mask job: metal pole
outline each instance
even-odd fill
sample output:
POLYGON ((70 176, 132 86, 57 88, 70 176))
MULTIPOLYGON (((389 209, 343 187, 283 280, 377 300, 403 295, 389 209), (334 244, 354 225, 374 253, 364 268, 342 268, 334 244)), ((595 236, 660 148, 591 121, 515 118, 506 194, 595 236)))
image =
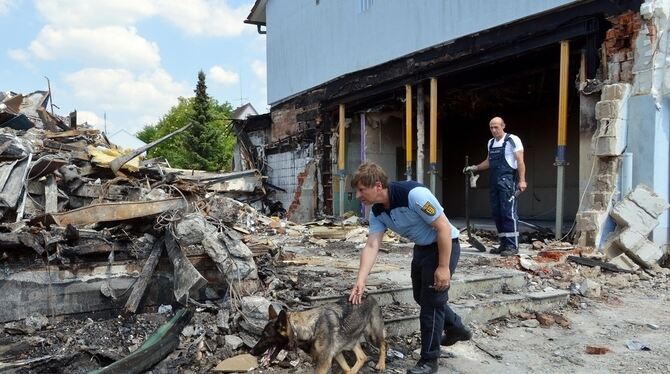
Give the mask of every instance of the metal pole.
POLYGON ((430 83, 430 156, 429 154, 430 160, 429 170, 430 176, 430 189, 435 196, 436 186, 436 178, 437 168, 436 164, 437 158, 437 78, 432 77, 430 83))
POLYGON ((621 195, 618 200, 623 200, 626 195, 632 190, 633 178, 632 172, 633 166, 633 153, 629 152, 624 152, 622 156, 623 156, 621 168, 621 189, 620 187, 621 195))
POLYGON ((567 135, 567 112, 568 90, 569 54, 569 41, 561 41, 560 46, 560 64, 559 87, 558 124, 558 140, 555 164, 557 168, 557 184, 555 228, 555 238, 560 239, 562 235, 563 203, 564 195, 564 167, 566 163, 567 135))
POLYGON ((50 81, 48 77, 46 76, 44 76, 47 81, 48 87, 49 98, 50 102, 51 114, 54 115, 53 105, 53 101, 52 94, 50 86, 50 81))
POLYGON ((406 103, 405 107, 406 111, 405 115, 406 123, 406 165, 406 179, 411 181, 412 177, 412 88, 410 84, 405 85, 406 95, 406 103))
POLYGON ((345 177, 345 113, 345 108, 344 104, 339 104, 339 126, 338 149, 338 157, 339 185, 340 189, 339 194, 340 197, 339 202, 339 213, 342 217, 344 213, 345 177))
POLYGON ((424 150, 423 152, 425 134, 424 119, 424 107, 423 86, 422 82, 417 85, 417 121, 417 141, 416 170, 416 179, 418 183, 423 183, 424 165, 424 150))
MULTIPOLYGON (((366 162, 366 118, 365 113, 360 113, 360 134, 361 132, 360 138, 361 148, 360 153, 361 163, 366 162)), ((366 218, 366 208, 364 204, 361 204, 361 216, 366 218)))

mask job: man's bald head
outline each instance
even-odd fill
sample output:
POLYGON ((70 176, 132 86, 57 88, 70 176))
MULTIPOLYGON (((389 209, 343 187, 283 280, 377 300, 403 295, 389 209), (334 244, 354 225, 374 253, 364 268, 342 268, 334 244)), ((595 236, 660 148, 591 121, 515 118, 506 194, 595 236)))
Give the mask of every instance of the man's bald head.
POLYGON ((493 137, 497 140, 500 140, 505 134, 504 130, 505 126, 505 124, 502 118, 500 117, 495 117, 491 119, 489 123, 489 127, 493 137))

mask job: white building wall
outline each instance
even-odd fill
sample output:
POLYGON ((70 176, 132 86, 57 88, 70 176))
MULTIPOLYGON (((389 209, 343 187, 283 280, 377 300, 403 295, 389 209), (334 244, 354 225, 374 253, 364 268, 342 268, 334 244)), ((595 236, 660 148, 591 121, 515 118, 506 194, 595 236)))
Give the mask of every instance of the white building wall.
MULTIPOLYGON (((281 201, 284 208, 288 211, 296 192, 299 187, 299 183, 298 176, 306 171, 306 167, 309 162, 313 160, 313 146, 300 150, 274 154, 267 156, 268 172, 268 181, 274 185, 284 189, 288 192, 275 191, 275 200, 281 201)), ((301 203, 309 198, 305 196, 301 196, 301 203)))
POLYGON ((479 31, 494 27, 575 2, 576 0, 313 0, 293 0, 287 1, 269 0, 266 7, 267 33, 268 100, 270 105, 347 73, 374 66, 399 57, 479 31))

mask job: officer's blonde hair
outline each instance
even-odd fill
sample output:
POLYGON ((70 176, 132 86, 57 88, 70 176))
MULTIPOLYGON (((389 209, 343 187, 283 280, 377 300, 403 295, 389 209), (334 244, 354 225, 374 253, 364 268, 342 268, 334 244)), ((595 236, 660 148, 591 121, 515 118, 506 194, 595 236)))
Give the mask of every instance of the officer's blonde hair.
POLYGON ((384 189, 388 187, 388 177, 384 170, 380 166, 373 162, 365 162, 360 165, 354 174, 351 180, 351 187, 356 189, 360 186, 368 188, 374 186, 379 181, 384 189))

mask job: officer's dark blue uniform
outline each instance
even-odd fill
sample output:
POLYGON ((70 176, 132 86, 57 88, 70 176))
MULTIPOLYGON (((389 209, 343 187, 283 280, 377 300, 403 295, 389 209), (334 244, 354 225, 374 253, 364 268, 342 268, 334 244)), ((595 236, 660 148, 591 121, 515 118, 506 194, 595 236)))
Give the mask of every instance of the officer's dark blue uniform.
MULTIPOLYGON (((413 181, 390 182, 388 187, 390 204, 390 210, 385 210, 383 204, 373 204, 370 216, 370 234, 382 232, 389 228, 415 243, 411 268, 411 274, 414 299, 420 306, 421 344, 421 358, 432 360, 440 357, 440 342, 444 331, 462 331, 464 327, 460 318, 448 305, 448 289, 439 293, 433 288, 434 274, 439 262, 439 255, 437 243, 437 232, 431 224, 442 215, 443 209, 433 194, 425 186, 413 181)), ((452 224, 452 247, 449 268, 453 277, 460 254, 460 246, 458 240, 459 231, 452 224)))
POLYGON ((489 156, 488 156, 490 172, 490 202, 492 213, 498 232, 501 248, 506 249, 518 249, 518 244, 516 201, 515 194, 517 183, 517 174, 515 169, 509 165, 505 157, 505 151, 508 144, 514 149, 515 145, 514 141, 510 136, 510 134, 506 134, 501 147, 493 147, 494 139, 489 140, 489 156))

